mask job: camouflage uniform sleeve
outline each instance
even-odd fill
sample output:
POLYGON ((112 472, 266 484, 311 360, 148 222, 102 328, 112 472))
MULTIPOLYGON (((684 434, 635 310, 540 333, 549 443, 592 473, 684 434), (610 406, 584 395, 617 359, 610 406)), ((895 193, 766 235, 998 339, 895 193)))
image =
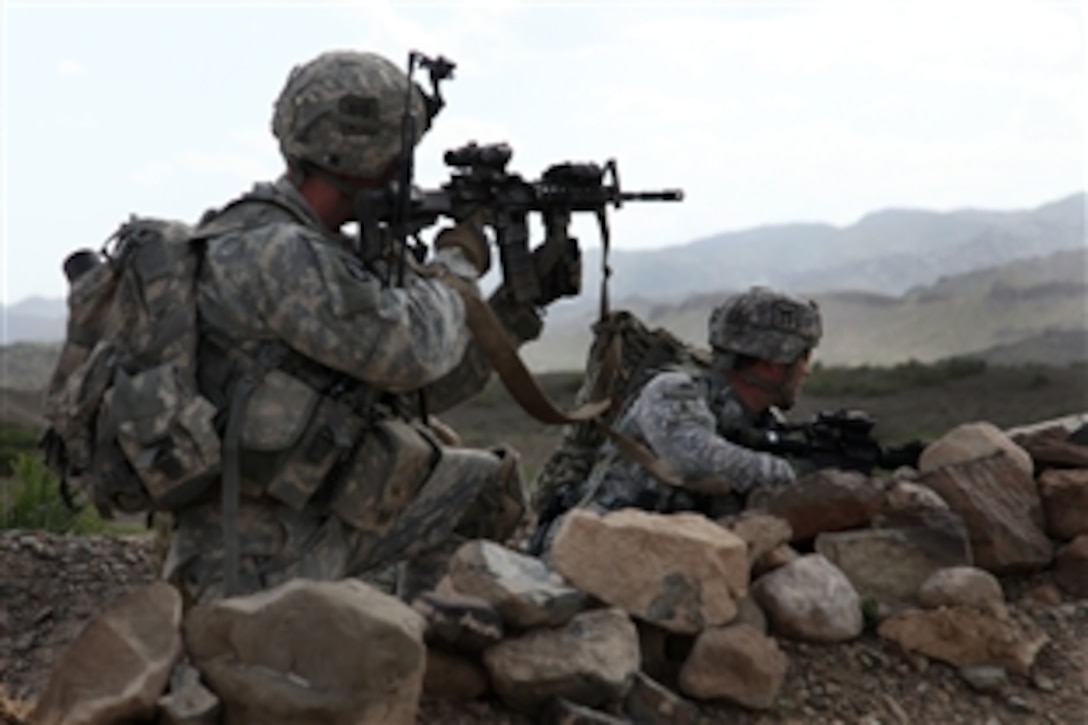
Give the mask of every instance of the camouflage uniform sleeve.
MULTIPOLYGON (((463 303, 454 291, 437 280, 410 275, 403 287, 386 287, 354 257, 326 243, 307 230, 291 224, 273 224, 213 241, 206 256, 201 312, 214 326, 256 337, 276 337, 307 357, 390 392, 413 390, 447 375, 464 357, 470 342, 463 303)), ((454 254, 450 259, 438 259, 459 276, 465 274, 454 254)))
MULTIPOLYGON (((628 414, 628 419, 641 438, 684 480, 723 478, 729 482, 732 490, 743 494, 760 487, 781 487, 793 482, 796 476, 791 466, 783 459, 768 453, 754 451, 734 443, 717 434, 715 420, 696 383, 687 374, 680 372, 665 372, 656 376, 645 386, 628 414)), ((716 490, 703 493, 724 493, 716 490)))
MULTIPOLYGON (((472 397, 482 391, 491 378, 492 367, 479 347, 472 343, 467 349, 464 357, 453 371, 426 388, 428 406, 434 413, 442 412, 472 397)), ((492 297, 488 302, 506 331, 513 347, 518 347, 539 337, 542 327, 542 319, 530 305, 519 305, 504 297, 492 297)))

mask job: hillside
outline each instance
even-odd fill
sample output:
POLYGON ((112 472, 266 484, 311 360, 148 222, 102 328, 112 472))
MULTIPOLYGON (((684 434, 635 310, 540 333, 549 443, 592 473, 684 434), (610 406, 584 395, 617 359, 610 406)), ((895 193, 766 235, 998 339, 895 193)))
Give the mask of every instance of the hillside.
MULTIPOLYGON (((701 293, 757 284, 812 291, 847 289, 898 295, 915 286, 932 284, 943 275, 955 275, 981 268, 1085 246, 1085 194, 1079 193, 1029 210, 1013 211, 964 210, 947 212, 907 209, 883 210, 867 215, 851 226, 841 228, 823 224, 785 224, 717 234, 685 244, 657 250, 626 251, 618 239, 609 258, 614 299, 649 297, 659 300, 675 300, 701 293)), ((594 290, 599 283, 600 256, 595 248, 585 255, 586 289, 594 290)))
MULTIPOLYGON (((778 224, 716 234, 687 243, 650 250, 625 250, 622 239, 615 240, 609 261, 612 299, 634 306, 634 299, 673 303, 693 296, 761 284, 806 291, 853 290, 900 296, 912 288, 935 284, 942 278, 1015 261, 1085 248, 1086 193, 1077 193, 1033 209, 1009 211, 965 210, 943 212, 909 209, 889 209, 873 212, 846 228, 817 223, 778 224)), ((30 298, 0 309, 0 344, 55 341, 63 336, 66 312, 63 299, 30 298)), ((554 305, 548 314, 555 319, 584 316, 595 306, 600 277, 600 248, 584 249, 582 297, 554 305)), ((491 289, 498 275, 494 270, 483 286, 491 289)))
MULTIPOLYGON (((837 291, 812 294, 823 312, 825 335, 816 357, 828 365, 888 365, 913 359, 925 362, 953 356, 969 355, 1009 362, 1033 361, 1063 363, 1088 360, 1088 248, 1083 247, 941 278, 931 285, 915 287, 900 295, 863 291, 837 291)), ((551 318, 542 339, 526 348, 525 355, 530 366, 538 370, 582 369, 595 311, 586 307, 578 313, 551 318)), ((650 325, 664 327, 695 344, 705 344, 705 323, 712 308, 735 289, 724 287, 719 292, 692 296, 674 304, 632 298, 614 305, 634 312, 650 325)))

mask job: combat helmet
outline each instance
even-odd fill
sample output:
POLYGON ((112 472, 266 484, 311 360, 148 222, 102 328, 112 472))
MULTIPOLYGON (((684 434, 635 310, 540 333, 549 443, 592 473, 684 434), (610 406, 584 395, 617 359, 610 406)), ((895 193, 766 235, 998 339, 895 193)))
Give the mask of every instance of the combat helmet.
MULTIPOLYGON (((387 59, 377 54, 352 51, 329 51, 292 70, 274 106, 272 129, 285 159, 292 164, 305 162, 330 172, 366 179, 379 177, 402 150, 402 126, 409 81, 406 73, 387 59)), ((415 116, 423 119, 413 143, 417 142, 428 119, 422 94, 413 84, 411 99, 415 116)))
POLYGON ((715 354, 740 355, 781 363, 792 363, 804 352, 816 346, 822 334, 821 316, 815 302, 802 300, 761 287, 753 287, 746 292, 729 297, 712 311, 708 324, 709 343, 715 354))

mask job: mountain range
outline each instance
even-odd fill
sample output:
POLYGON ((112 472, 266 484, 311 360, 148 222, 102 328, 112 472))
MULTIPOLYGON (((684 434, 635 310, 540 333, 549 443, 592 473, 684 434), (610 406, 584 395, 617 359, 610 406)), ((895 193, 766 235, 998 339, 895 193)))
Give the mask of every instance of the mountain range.
MULTIPOLYGON (((685 244, 654 250, 623 250, 621 241, 609 256, 611 295, 618 300, 633 297, 675 301, 697 294, 760 284, 784 289, 814 292, 836 290, 867 291, 896 295, 947 276, 1085 245, 1086 194, 1082 192, 1028 210, 1010 211, 961 210, 948 212, 890 209, 866 215, 855 224, 841 228, 825 224, 785 224, 717 234, 685 244)), ((584 259, 585 290, 595 290, 600 278, 600 249, 587 250, 584 259)))
MULTIPOLYGON (((1044 360, 1062 363, 1088 360, 1088 308, 1085 222, 1086 194, 1078 193, 1027 211, 957 211, 885 210, 868 215, 845 229, 821 224, 789 224, 724 233, 682 245, 645 251, 615 250, 609 258, 611 306, 632 310, 651 325, 667 327, 695 344, 703 344, 708 311, 726 294, 758 283, 809 296, 819 302, 825 318, 825 335, 819 357, 829 364, 889 364, 910 360, 927 361, 955 355, 973 354, 1008 362, 1044 360)), ((583 295, 549 308, 543 337, 524 349, 526 362, 536 371, 581 369, 598 305, 600 250, 585 251, 583 295)), ((0 311, 0 344, 56 342, 63 337, 66 309, 64 299, 30 298, 0 311)), ((10 378, 13 356, 6 354, 3 372, 10 378)))

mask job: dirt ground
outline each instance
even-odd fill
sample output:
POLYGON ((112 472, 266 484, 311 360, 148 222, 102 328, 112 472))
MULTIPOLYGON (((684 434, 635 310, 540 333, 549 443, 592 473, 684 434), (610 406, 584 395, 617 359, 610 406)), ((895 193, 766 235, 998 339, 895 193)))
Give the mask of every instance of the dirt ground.
MULTIPOLYGON (((834 645, 815 645, 779 640, 790 661, 790 670, 775 709, 757 713, 721 703, 704 703, 701 709, 704 721, 746 724, 799 723, 890 724, 894 725, 956 723, 988 725, 1026 723, 1081 725, 1088 722, 1088 601, 1062 598, 1045 572, 1029 577, 1003 580, 1008 601, 1047 632, 1051 640, 1039 654, 1030 677, 1010 675, 1007 683, 995 691, 977 692, 950 666, 901 653, 894 645, 869 632, 853 642, 834 645)), ((0 602, 0 679, 9 697, 28 704, 44 691, 53 661, 96 611, 122 592, 153 580, 155 558, 152 537, 63 537, 28 531, 11 531, 0 535, 0 602)), ((529 719, 507 710, 493 700, 458 703, 425 700, 419 723, 530 723, 529 719)), ((10 713, 6 723, 21 723, 21 719, 10 713)))
MULTIPOLYGON (((785 723, 836 723, 865 725, 1050 723, 1057 725, 1088 725, 1088 601, 1061 596, 1046 571, 1029 576, 1003 579, 1007 601, 1050 635, 1029 677, 1013 676, 995 690, 975 690, 950 666, 908 655, 870 632, 845 645, 812 645, 779 640, 791 664, 779 701, 771 711, 752 712, 720 703, 705 703, 701 709, 704 722, 752 724, 785 723)), ((0 533, 0 683, 15 707, 0 711, 0 723, 23 723, 28 704, 43 691, 56 655, 101 607, 124 591, 152 580, 156 569, 153 537, 61 537, 19 530, 0 533)), ((878 398, 804 398, 795 415, 804 417, 817 410, 850 407, 867 408, 879 421, 877 432, 896 434, 947 430, 961 422, 984 419, 1004 428, 1088 410, 1088 379, 1083 368, 1056 368, 1043 371, 993 370, 975 378, 878 398)), ((528 479, 558 439, 561 430, 535 423, 497 390, 490 390, 471 405, 442 415, 470 444, 489 445, 502 440, 520 450, 528 479)), ((489 700, 467 703, 424 701, 420 723, 527 723, 531 721, 489 700)), ((544 376, 545 391, 560 405, 568 405, 577 385, 576 377, 544 376)))

